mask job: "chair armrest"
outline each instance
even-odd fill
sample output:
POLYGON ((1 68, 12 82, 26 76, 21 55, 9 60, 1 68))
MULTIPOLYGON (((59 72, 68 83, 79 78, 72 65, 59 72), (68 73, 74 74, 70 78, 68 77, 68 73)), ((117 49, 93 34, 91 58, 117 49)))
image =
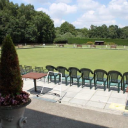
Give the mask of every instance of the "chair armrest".
POLYGON ((32 70, 34 72, 36 72, 34 67, 32 70))
POLYGON ((45 74, 46 73, 49 71, 46 69, 43 70, 45 74))

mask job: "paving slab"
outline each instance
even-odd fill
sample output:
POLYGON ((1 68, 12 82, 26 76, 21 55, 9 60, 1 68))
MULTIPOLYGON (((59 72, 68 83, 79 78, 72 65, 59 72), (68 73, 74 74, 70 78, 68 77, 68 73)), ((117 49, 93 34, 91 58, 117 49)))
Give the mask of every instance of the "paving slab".
POLYGON ((88 101, 86 105, 89 106, 99 108, 104 109, 104 108, 106 104, 104 103, 91 101, 88 101))
POLYGON ((111 97, 110 97, 108 101, 108 103, 116 103, 124 105, 126 104, 126 99, 117 98, 111 97))
POLYGON ((95 94, 95 95, 102 96, 108 96, 109 97, 110 96, 112 92, 105 91, 97 90, 95 94))
MULTIPOLYGON (((112 109, 110 106, 112 104, 124 105, 125 106, 128 98, 128 94, 126 92, 125 95, 121 89, 120 93, 117 92, 117 87, 115 88, 112 87, 110 92, 109 90, 108 92, 107 88, 105 92, 101 84, 95 91, 95 87, 90 88, 88 85, 83 87, 77 87, 76 83, 74 83, 71 87, 68 83, 67 87, 64 82, 61 84, 62 96, 61 104, 64 104, 69 106, 73 106, 81 108, 90 109, 98 111, 98 110, 101 111, 101 110, 107 112, 109 111, 111 113, 121 113, 126 111, 124 110, 117 110, 117 108, 112 109), (65 92, 65 96, 64 94, 65 92)), ((37 94, 40 94, 42 87, 44 87, 43 94, 44 92, 43 96, 42 94, 38 97, 42 100, 49 101, 49 102, 58 101, 59 97, 56 95, 53 94, 55 93, 59 95, 60 94, 59 90, 60 85, 56 84, 55 84, 52 82, 48 83, 44 83, 44 80, 37 80, 37 92, 34 91, 34 84, 33 80, 29 79, 27 79, 23 81, 24 83, 23 90, 28 92, 30 93, 30 97, 36 97, 37 94)))
POLYGON ((69 103, 71 103, 79 105, 84 105, 89 101, 85 100, 79 99, 74 98, 70 100, 69 103))
POLYGON ((85 100, 90 100, 92 96, 92 94, 87 93, 89 94, 85 93, 79 93, 73 98, 85 100))
POLYGON ((96 90, 88 88, 83 88, 80 92, 81 93, 85 93, 94 95, 92 94, 96 93, 96 90))
POLYGON ((73 98, 66 97, 65 96, 62 100, 62 102, 68 102, 73 98))
POLYGON ((78 94, 75 92, 67 92, 65 96, 65 97, 69 97, 72 98, 76 96, 78 94))
POLYGON ((111 97, 118 98, 125 98, 126 100, 127 96, 127 93, 123 94, 123 93, 112 92, 111 95, 111 97))
POLYGON ((71 86, 71 87, 67 89, 67 91, 72 92, 79 92, 83 89, 82 88, 74 86, 71 86))
POLYGON ((98 101, 102 102, 106 102, 105 103, 108 101, 109 97, 107 96, 103 96, 95 95, 91 97, 90 101, 94 101, 97 102, 95 101, 100 102, 98 101))

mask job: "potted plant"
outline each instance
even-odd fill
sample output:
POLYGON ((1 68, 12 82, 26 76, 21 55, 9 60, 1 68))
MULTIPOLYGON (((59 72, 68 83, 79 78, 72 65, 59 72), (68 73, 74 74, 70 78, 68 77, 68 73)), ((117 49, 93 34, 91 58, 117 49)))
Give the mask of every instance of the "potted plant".
POLYGON ((23 117, 26 105, 28 105, 31 101, 31 100, 28 93, 22 90, 23 84, 22 78, 20 72, 18 56, 14 45, 10 35, 7 35, 3 41, 1 50, 0 69, 0 112, 1 124, 3 128, 22 128, 24 123, 26 122, 26 117, 23 117))

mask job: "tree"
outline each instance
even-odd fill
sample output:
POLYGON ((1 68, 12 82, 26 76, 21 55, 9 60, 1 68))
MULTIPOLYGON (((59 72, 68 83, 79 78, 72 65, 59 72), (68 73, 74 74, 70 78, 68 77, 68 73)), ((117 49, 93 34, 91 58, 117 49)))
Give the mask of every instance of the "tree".
POLYGON ((0 34, 0 41, 2 42, 3 39, 6 34, 10 34, 15 44, 22 43, 52 43, 55 37, 55 30, 53 21, 52 21, 48 15, 42 12, 38 12, 34 10, 34 6, 29 4, 27 5, 21 4, 19 7, 17 4, 13 4, 13 2, 6 1, 2 0, 0 0, 0 34))
POLYGON ((64 33, 69 32, 73 35, 76 36, 76 32, 75 27, 71 24, 67 22, 65 22, 61 24, 60 29, 61 34, 66 34, 64 33))
POLYGON ((120 32, 121 30, 121 34, 120 37, 124 39, 127 38, 128 38, 128 26, 121 28, 120 32))
POLYGON ((95 38, 96 36, 96 30, 97 26, 91 25, 89 31, 89 38, 95 38))
POLYGON ((87 28, 83 28, 81 29, 76 29, 77 33, 77 35, 75 36, 80 37, 84 37, 88 38, 88 32, 89 32, 87 28))
POLYGON ((118 38, 118 26, 116 25, 110 25, 108 28, 108 37, 114 39, 114 38, 118 38))
POLYGON ((107 38, 108 36, 108 29, 106 25, 104 23, 101 27, 101 36, 99 37, 103 38, 107 38))

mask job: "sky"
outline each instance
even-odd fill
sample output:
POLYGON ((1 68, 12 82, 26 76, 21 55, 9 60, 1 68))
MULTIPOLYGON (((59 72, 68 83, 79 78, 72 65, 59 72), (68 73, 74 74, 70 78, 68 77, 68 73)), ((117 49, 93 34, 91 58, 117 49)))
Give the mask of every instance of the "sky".
POLYGON ((15 5, 16 3, 20 6, 21 3, 24 3, 25 5, 29 4, 33 5, 35 10, 38 11, 42 11, 49 15, 50 17, 54 22, 54 26, 56 27, 60 27, 60 25, 66 21, 69 23, 74 25, 76 29, 77 28, 87 28, 89 29, 91 25, 100 26, 101 26, 104 24, 108 25, 106 26, 113 25, 119 25, 117 26, 121 28, 127 26, 128 26, 128 0, 10 0, 11 3, 12 1, 15 5))

